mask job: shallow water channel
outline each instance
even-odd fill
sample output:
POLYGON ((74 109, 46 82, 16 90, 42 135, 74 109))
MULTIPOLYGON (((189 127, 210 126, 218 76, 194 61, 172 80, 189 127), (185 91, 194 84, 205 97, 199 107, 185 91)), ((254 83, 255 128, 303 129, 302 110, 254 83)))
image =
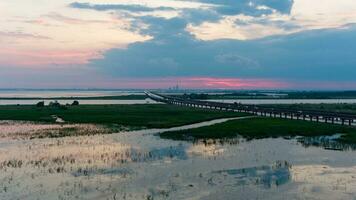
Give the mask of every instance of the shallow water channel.
MULTIPOLYGON (((159 137, 156 133, 166 131, 159 129, 154 129, 103 135, 71 137, 52 139, 17 140, 4 138, 0 140, 0 199, 356 199, 356 152, 354 147, 333 142, 331 137, 282 139, 284 138, 255 140, 247 141, 242 138, 226 140, 210 140, 190 142, 166 140, 159 137)), ((182 127, 186 129, 223 122, 225 120, 216 120, 182 127)), ((181 128, 169 129, 176 130, 181 128)))

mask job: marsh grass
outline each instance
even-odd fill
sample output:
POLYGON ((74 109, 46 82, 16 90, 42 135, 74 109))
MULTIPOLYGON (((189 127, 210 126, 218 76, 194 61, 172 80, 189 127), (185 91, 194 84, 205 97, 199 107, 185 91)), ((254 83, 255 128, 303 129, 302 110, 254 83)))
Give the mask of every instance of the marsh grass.
POLYGON ((178 140, 212 139, 231 138, 242 136, 247 139, 254 139, 274 137, 283 137, 306 136, 310 136, 333 135, 338 133, 345 134, 340 140, 352 143, 356 143, 356 130, 355 128, 338 125, 320 123, 285 119, 265 118, 259 117, 261 118, 256 118, 233 120, 219 124, 194 129, 161 133, 160 136, 164 138, 178 140))
POLYGON ((328 104, 324 103, 318 104, 304 104, 300 103, 302 104, 277 104, 265 105, 269 107, 280 108, 292 109, 299 110, 313 110, 329 112, 341 112, 345 113, 356 114, 356 104, 352 103, 340 103, 328 104))
MULTIPOLYGON (((76 196, 84 196, 90 192, 102 195, 113 194, 117 194, 118 189, 114 187, 112 183, 117 183, 126 181, 136 175, 135 173, 129 166, 135 163, 147 163, 154 162, 165 159, 175 159, 174 147, 168 148, 172 151, 167 151, 165 155, 155 149, 150 150, 146 149, 134 148, 129 145, 119 143, 107 135, 98 135, 96 136, 83 136, 46 140, 32 140, 26 145, 13 146, 5 151, 0 151, 0 191, 0 199, 8 195, 12 195, 17 192, 24 194, 28 192, 27 188, 31 185, 31 195, 35 191, 42 191, 38 195, 44 198, 48 195, 50 195, 48 187, 54 187, 58 195, 58 199, 76 199, 76 196), (50 185, 44 185, 41 183, 50 180, 50 185)), ((170 194, 164 190, 159 190, 145 194, 148 196, 161 196, 166 197, 170 194)), ((122 199, 122 196, 115 195, 115 198, 122 199)), ((137 199, 137 197, 133 197, 129 199, 137 199)))
POLYGON ((56 138, 74 136, 89 136, 103 134, 108 134, 134 130, 143 129, 139 127, 127 127, 116 124, 108 125, 84 124, 54 124, 50 123, 48 124, 35 122, 17 121, 0 121, 0 138, 5 139, 24 140, 41 138, 56 138))
POLYGON ((201 122, 221 118, 244 116, 247 114, 229 112, 215 111, 193 108, 181 107, 170 105, 82 105, 78 106, 70 107, 66 110, 48 107, 38 108, 35 106, 0 106, 0 120, 14 120, 37 121, 54 123, 55 119, 51 116, 56 115, 68 123, 84 123, 103 124, 108 125, 117 124, 125 126, 155 128, 165 128, 201 122))

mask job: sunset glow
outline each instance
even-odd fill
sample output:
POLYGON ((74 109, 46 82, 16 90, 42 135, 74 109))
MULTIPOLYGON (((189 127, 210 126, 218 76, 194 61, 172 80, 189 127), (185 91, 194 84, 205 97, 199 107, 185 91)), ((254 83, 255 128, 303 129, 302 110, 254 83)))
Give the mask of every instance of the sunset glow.
POLYGON ((311 1, 307 0, 259 1, 241 1, 223 2, 211 0, 184 1, 168 0, 141 1, 113 0, 47 1, 41 0, 32 2, 14 1, 0 1, 0 44, 0 75, 3 81, 1 87, 13 87, 12 82, 21 75, 9 77, 8 74, 22 74, 27 70, 32 70, 33 77, 27 77, 17 81, 16 87, 38 86, 27 81, 41 76, 58 78, 57 83, 49 81, 43 85, 61 86, 61 79, 73 84, 65 87, 89 87, 94 84, 104 88, 106 82, 114 81, 113 85, 120 87, 126 85, 119 80, 142 80, 140 87, 157 86, 143 81, 170 78, 166 85, 174 85, 177 78, 186 88, 303 88, 310 83, 315 86, 322 87, 324 82, 334 85, 354 85, 355 65, 354 54, 356 27, 356 2, 352 0, 319 0, 311 1), (99 82, 89 84, 87 78, 99 82))

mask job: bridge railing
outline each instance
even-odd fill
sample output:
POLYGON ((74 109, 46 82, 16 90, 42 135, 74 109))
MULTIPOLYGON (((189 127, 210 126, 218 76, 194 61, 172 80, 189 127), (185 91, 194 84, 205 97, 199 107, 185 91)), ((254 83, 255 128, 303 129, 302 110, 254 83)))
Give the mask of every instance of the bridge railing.
POLYGON ((212 107, 225 109, 240 110, 250 112, 267 113, 286 114, 297 116, 321 117, 324 118, 337 118, 345 120, 356 120, 356 115, 350 113, 334 112, 322 111, 307 109, 300 109, 280 108, 270 107, 262 105, 231 103, 213 102, 187 99, 176 97, 169 96, 151 92, 149 93, 154 95, 148 96, 154 100, 165 103, 171 103, 188 104, 198 106, 212 107), (161 97, 162 98, 153 97, 155 96, 161 97))

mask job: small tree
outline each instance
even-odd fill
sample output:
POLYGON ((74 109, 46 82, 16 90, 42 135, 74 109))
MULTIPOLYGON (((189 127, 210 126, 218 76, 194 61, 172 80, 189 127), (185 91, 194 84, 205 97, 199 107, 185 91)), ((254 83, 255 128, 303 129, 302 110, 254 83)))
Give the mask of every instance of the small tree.
POLYGON ((45 105, 44 101, 41 101, 37 103, 36 106, 39 107, 44 107, 45 105))
POLYGON ((59 102, 57 100, 53 102, 52 100, 49 104, 50 107, 60 107, 61 106, 59 102))
POLYGON ((79 105, 79 101, 75 100, 74 102, 73 100, 72 106, 78 106, 79 105))

